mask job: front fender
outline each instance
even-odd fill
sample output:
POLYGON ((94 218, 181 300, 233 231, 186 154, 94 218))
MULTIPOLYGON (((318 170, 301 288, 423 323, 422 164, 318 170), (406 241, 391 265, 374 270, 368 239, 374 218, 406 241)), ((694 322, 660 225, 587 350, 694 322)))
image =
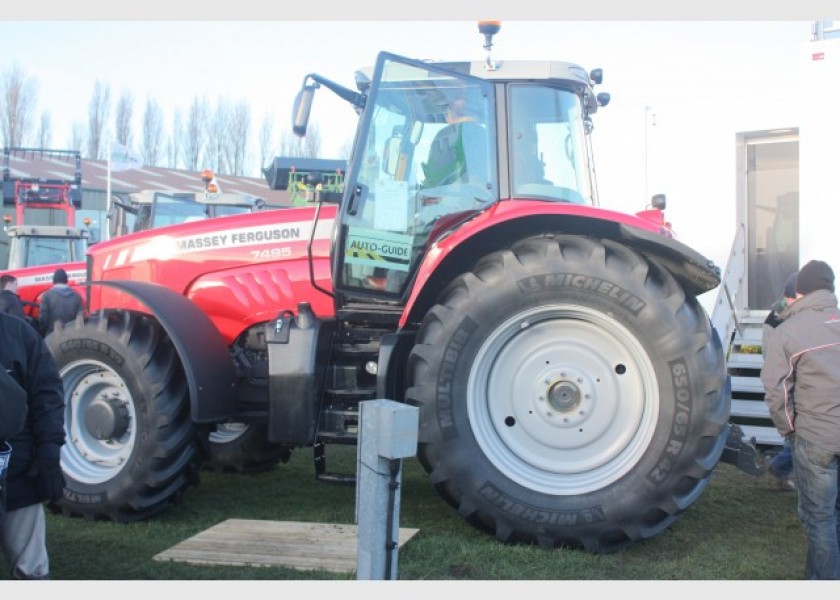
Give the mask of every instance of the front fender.
POLYGON ((237 380, 236 370, 230 352, 221 335, 207 316, 190 300, 166 287, 150 283, 112 280, 91 282, 83 285, 91 286, 98 285, 116 289, 131 296, 146 306, 159 322, 172 342, 184 367, 189 389, 192 419, 198 423, 218 422, 233 415, 237 380))

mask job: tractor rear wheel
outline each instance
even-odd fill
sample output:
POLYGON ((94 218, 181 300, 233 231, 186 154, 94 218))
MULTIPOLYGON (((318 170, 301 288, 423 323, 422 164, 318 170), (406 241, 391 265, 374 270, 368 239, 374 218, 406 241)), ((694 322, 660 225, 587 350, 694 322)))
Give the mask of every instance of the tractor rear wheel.
POLYGON ((64 498, 57 505, 66 514, 124 522, 140 520, 161 511, 179 496, 188 485, 197 483, 200 454, 190 413, 189 392, 182 366, 172 345, 157 322, 146 316, 122 311, 59 327, 45 339, 58 365, 64 384, 66 442, 62 449, 61 461, 66 481, 64 498))
POLYGON ((484 258, 474 269, 453 280, 423 321, 409 360, 408 401, 420 407, 419 458, 441 495, 472 525, 494 533, 500 541, 537 543, 543 547, 570 546, 608 553, 661 532, 700 496, 726 442, 728 407, 722 348, 705 312, 660 265, 615 242, 574 236, 530 239, 484 258))

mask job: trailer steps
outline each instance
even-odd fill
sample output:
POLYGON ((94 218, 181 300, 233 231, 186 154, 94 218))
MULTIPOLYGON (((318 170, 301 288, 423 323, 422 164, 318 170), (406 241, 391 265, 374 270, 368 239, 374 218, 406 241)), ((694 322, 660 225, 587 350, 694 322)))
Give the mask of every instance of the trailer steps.
POLYGON ((730 420, 742 429, 745 440, 755 439, 756 446, 782 446, 783 439, 776 429, 770 418, 768 409, 764 401, 764 388, 760 378, 763 361, 762 339, 763 335, 763 323, 770 311, 744 311, 735 319, 739 325, 733 332, 731 342, 728 349, 727 370, 730 377, 731 389, 731 405, 730 420))
POLYGON ((752 310, 748 308, 746 267, 748 263, 748 254, 746 228, 742 222, 737 229, 725 271, 722 276, 711 318, 712 327, 717 333, 726 352, 726 366, 731 386, 731 403, 730 422, 740 427, 745 443, 753 440, 756 446, 781 446, 783 441, 769 416, 769 412, 764 402, 764 389, 760 379, 761 370, 763 366, 763 325, 769 310, 752 310))

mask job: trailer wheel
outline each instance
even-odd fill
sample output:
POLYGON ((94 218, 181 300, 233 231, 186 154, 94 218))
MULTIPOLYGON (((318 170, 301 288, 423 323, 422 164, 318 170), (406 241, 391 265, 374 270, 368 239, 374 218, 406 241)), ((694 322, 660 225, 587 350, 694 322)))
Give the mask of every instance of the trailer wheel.
POLYGON ((190 414, 189 394, 185 376, 176 352, 158 324, 146 316, 120 312, 56 328, 46 341, 57 363, 64 382, 66 442, 62 449, 61 461, 66 481, 65 496, 57 505, 64 514, 124 522, 140 520, 161 511, 177 498, 189 484, 197 484, 200 455, 190 414))
POLYGON ((617 243, 573 236, 527 240, 482 260, 473 270, 453 280, 424 319, 408 362, 410 382, 406 400, 420 407, 419 458, 441 495, 472 525, 495 534, 499 541, 537 543, 543 547, 568 546, 609 553, 663 531, 700 496, 724 448, 729 405, 725 392, 726 377, 721 345, 697 299, 687 296, 666 269, 617 243))
POLYGON ((253 473, 272 469, 280 462, 288 462, 291 452, 289 447, 268 442, 267 425, 262 423, 252 424, 236 422, 218 424, 201 436, 202 449, 207 460, 204 464, 205 468, 213 470, 221 470, 226 472, 253 473))

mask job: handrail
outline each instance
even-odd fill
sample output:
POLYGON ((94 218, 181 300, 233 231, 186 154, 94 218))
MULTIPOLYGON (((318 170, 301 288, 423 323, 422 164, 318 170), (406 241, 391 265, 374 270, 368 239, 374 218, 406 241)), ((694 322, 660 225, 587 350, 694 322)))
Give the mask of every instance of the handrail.
POLYGON ((743 334, 740 318, 741 313, 746 307, 744 278, 746 271, 747 257, 745 224, 741 223, 738 227, 729 256, 725 272, 720 285, 711 320, 713 327, 718 334, 725 348, 728 359, 732 339, 736 329, 743 334))

